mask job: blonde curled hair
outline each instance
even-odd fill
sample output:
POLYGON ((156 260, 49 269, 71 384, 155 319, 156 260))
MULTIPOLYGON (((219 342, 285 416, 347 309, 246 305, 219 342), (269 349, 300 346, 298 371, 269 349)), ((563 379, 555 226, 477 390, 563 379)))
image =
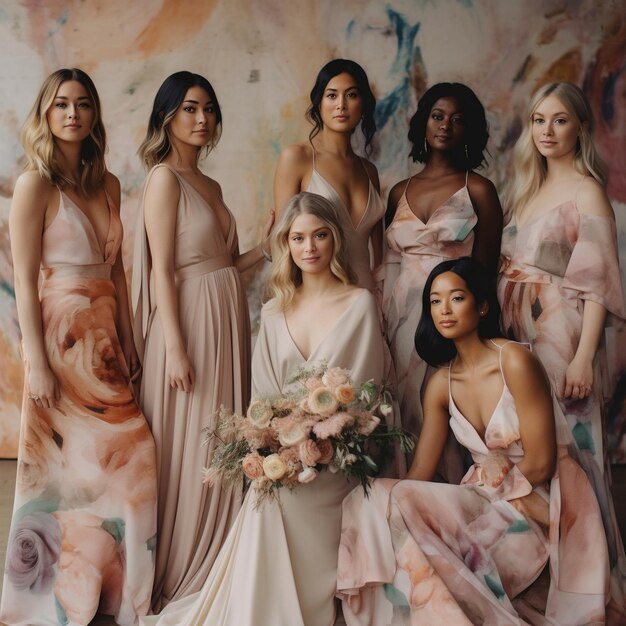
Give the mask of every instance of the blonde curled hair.
POLYGON ((290 199, 286 205, 282 215, 272 234, 272 249, 273 261, 268 284, 270 295, 276 299, 276 307, 280 310, 286 310, 291 303, 297 289, 302 283, 302 273, 293 260, 289 247, 288 238, 293 222, 299 215, 308 214, 316 216, 330 229, 333 239, 333 252, 330 264, 330 272, 344 284, 356 284, 356 276, 350 266, 345 238, 336 210, 328 200, 319 195, 307 192, 301 192, 290 199))
POLYGON ((77 68, 59 69, 46 78, 39 92, 35 102, 21 130, 20 138, 26 155, 27 169, 37 170, 42 178, 56 186, 76 188, 81 195, 91 196, 98 192, 104 184, 107 171, 104 157, 106 149, 106 135, 101 116, 101 107, 97 91, 91 78, 83 71, 77 68), (89 135, 81 144, 79 167, 79 180, 74 180, 63 170, 55 155, 55 141, 47 120, 47 114, 54 101, 61 84, 68 81, 77 81, 85 88, 94 112, 94 120, 89 135))
POLYGON ((547 174, 547 159, 539 153, 535 145, 532 134, 533 118, 536 110, 546 97, 553 95, 563 104, 578 126, 579 135, 575 155, 574 166, 581 174, 591 176, 602 185, 606 185, 607 175, 607 168, 597 152, 592 137, 594 124, 592 112, 588 101, 580 88, 570 82, 554 82, 540 87, 531 98, 525 113, 525 126, 514 148, 513 162, 515 177, 509 194, 511 207, 515 215, 519 215, 544 182, 547 174))

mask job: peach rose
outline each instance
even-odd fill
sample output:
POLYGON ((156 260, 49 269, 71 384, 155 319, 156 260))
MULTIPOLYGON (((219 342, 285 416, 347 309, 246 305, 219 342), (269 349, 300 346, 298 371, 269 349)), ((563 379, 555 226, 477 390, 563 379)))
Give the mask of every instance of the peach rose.
POLYGON ((279 454, 274 453, 264 458, 263 463, 263 469, 265 476, 271 480, 276 481, 280 480, 284 476, 287 471, 287 465, 280 456, 279 454))
POLYGON ((315 441, 308 439, 299 444, 298 451, 301 462, 302 461, 303 465, 311 467, 315 466, 321 456, 321 453, 315 441))
POLYGON ((337 386, 334 390, 334 393, 336 398, 339 403, 344 404, 349 404, 353 402, 356 398, 356 394, 354 389, 351 385, 347 384, 337 386))
POLYGON ((312 392, 311 392, 308 398, 308 402, 311 412, 326 416, 330 416, 334 414, 338 407, 338 403, 336 398, 332 391, 327 387, 319 387, 312 392))
POLYGON ((334 387, 350 383, 350 372, 347 370, 339 367, 335 367, 327 370, 323 376, 322 381, 325 386, 334 387))
POLYGON ((264 475, 263 459, 258 453, 254 452, 245 456, 242 461, 242 469, 247 478, 254 480, 259 478, 264 475))
POLYGON ((298 476, 298 482, 303 484, 311 482, 317 477, 318 471, 312 467, 306 467, 298 476))
POLYGON ((264 428, 268 426, 273 416, 272 412, 271 405, 264 401, 260 400, 254 400, 249 406, 247 412, 247 416, 251 423, 253 425, 258 428, 264 428))
POLYGON ((318 459, 318 463, 323 464, 327 464, 333 459, 334 453, 334 449, 331 442, 327 439, 321 439, 316 442, 318 448, 320 452, 320 458, 318 459))
POLYGON ((294 447, 288 447, 280 450, 279 454, 287 466, 287 473, 289 476, 293 476, 302 469, 302 466, 298 452, 298 450, 294 447))

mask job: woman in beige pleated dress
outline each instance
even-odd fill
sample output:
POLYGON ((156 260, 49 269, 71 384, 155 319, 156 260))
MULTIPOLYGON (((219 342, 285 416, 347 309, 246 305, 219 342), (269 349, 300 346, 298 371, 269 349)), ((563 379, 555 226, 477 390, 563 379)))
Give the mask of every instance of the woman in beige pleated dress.
POLYGON ((147 134, 139 152, 146 166, 151 168, 144 189, 136 233, 132 295, 135 318, 135 334, 144 368, 139 400, 151 425, 156 445, 159 494, 155 585, 152 599, 154 611, 201 588, 242 501, 240 490, 234 487, 210 488, 202 482, 202 468, 211 462, 213 445, 202 447, 203 432, 221 405, 236 411, 245 411, 249 397, 250 363, 250 333, 248 308, 239 273, 264 259, 261 245, 240 256, 234 217, 223 202, 220 185, 202 173, 197 165, 202 152, 216 145, 221 131, 221 111, 213 88, 205 78, 188 72, 177 72, 166 79, 155 97, 147 134))

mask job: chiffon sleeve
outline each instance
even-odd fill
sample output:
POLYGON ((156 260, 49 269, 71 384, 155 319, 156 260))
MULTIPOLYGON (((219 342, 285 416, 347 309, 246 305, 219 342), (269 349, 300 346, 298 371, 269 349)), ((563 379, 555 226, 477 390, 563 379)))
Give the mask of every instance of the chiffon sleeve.
POLYGON ((273 300, 264 305, 261 314, 261 321, 252 357, 252 399, 266 395, 278 395, 282 391, 278 373, 279 365, 278 361, 277 342, 278 338, 273 331, 273 317, 268 312, 268 308, 272 306, 273 300))
POLYGON ((562 289, 576 292, 577 297, 583 300, 590 300, 602 305, 607 311, 607 325, 614 325, 626 319, 622 281, 620 275, 615 221, 610 217, 580 214, 578 236, 563 278, 562 289))
POLYGON ((143 363, 145 343, 151 309, 150 283, 151 267, 151 259, 144 219, 144 208, 145 192, 154 168, 149 174, 144 184, 136 220, 132 270, 131 295, 131 306, 134 341, 140 361, 143 363))

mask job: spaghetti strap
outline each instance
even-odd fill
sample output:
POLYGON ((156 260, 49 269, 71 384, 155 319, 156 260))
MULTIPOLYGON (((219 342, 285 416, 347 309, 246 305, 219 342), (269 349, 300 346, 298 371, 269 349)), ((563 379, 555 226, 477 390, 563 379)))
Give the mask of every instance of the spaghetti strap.
POLYGON ((414 175, 412 176, 410 176, 407 180, 407 182, 404 189, 403 194, 406 198, 406 193, 408 189, 408 187, 414 175))
POLYGON ((518 343, 510 339, 504 343, 505 344, 499 345, 491 339, 488 340, 499 350, 499 365, 502 377, 506 385, 506 381, 502 367, 502 353, 505 346, 511 343, 518 343))
POLYGON ((466 170, 466 176, 465 183, 465 187, 467 187, 468 181, 469 170, 466 170))
POLYGON ((312 143, 311 142, 312 154, 312 168, 314 172, 315 170, 315 149, 312 143))

